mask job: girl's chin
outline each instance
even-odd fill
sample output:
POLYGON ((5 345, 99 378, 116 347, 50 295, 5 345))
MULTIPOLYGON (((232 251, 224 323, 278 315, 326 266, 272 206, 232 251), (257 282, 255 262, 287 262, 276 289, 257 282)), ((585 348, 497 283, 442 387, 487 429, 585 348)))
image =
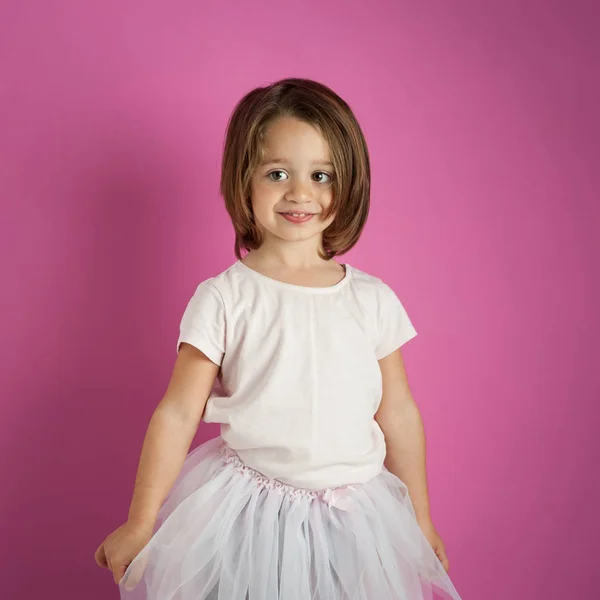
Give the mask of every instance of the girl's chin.
POLYGON ((287 242, 295 242, 309 240, 322 235, 322 230, 315 231, 314 229, 309 230, 309 229, 289 227, 283 225, 280 227, 262 231, 263 239, 267 239, 287 242))

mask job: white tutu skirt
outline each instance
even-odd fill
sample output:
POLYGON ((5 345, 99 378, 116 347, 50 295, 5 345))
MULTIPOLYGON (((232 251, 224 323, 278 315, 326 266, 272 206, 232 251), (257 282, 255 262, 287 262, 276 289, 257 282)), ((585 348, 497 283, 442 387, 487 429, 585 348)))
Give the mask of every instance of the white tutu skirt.
POLYGON ((403 482, 384 468, 379 475, 366 483, 318 491, 302 489, 268 478, 245 465, 220 436, 202 444, 188 454, 182 470, 160 510, 152 538, 130 564, 118 585, 122 600, 434 600, 434 592, 445 600, 461 600, 459 595, 418 525, 407 488, 403 482))

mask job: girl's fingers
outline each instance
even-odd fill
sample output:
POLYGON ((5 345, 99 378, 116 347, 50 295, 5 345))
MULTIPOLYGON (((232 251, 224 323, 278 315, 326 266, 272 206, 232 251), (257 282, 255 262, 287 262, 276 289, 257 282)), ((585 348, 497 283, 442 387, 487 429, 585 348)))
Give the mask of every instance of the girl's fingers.
POLYGON ((441 546, 436 553, 445 570, 448 571, 449 569, 449 561, 445 551, 445 547, 441 546))
POLYGON ((123 578, 125 570, 125 566, 119 566, 113 572, 114 580, 116 584, 119 584, 120 580, 123 578))
POLYGON ((104 568, 108 568, 106 557, 104 550, 104 544, 102 543, 98 548, 95 553, 94 557, 96 562, 100 567, 104 568))

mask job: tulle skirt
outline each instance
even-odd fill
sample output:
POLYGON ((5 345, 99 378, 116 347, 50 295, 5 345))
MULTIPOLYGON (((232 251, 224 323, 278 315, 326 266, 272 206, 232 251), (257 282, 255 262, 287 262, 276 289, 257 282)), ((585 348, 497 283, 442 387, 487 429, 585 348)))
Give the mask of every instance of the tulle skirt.
POLYGON ((302 489, 268 478, 245 465, 220 436, 202 444, 189 453, 181 472, 161 508, 151 539, 128 567, 119 585, 121 600, 432 600, 434 592, 445 600, 461 600, 448 575, 418 526, 407 488, 402 481, 385 469, 367 483, 317 491, 302 489))

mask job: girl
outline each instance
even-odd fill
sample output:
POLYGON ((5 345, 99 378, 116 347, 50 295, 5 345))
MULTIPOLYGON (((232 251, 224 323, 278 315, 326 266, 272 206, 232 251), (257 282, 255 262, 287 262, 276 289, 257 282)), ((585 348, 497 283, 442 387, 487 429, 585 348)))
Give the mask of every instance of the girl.
POLYGON ((422 422, 406 381, 400 347, 417 334, 396 293, 380 279, 333 259, 356 245, 369 211, 370 163, 364 136, 349 106, 329 88, 314 81, 293 78, 251 91, 238 103, 228 125, 222 163, 221 190, 236 233, 234 265, 198 285, 182 316, 174 370, 165 395, 152 417, 144 443, 128 520, 102 542, 95 555, 98 565, 111 569, 123 600, 342 600, 430 600, 434 591, 448 599, 460 599, 447 573, 448 559, 428 511, 422 422), (188 452, 200 420, 221 423, 221 435, 188 452))

